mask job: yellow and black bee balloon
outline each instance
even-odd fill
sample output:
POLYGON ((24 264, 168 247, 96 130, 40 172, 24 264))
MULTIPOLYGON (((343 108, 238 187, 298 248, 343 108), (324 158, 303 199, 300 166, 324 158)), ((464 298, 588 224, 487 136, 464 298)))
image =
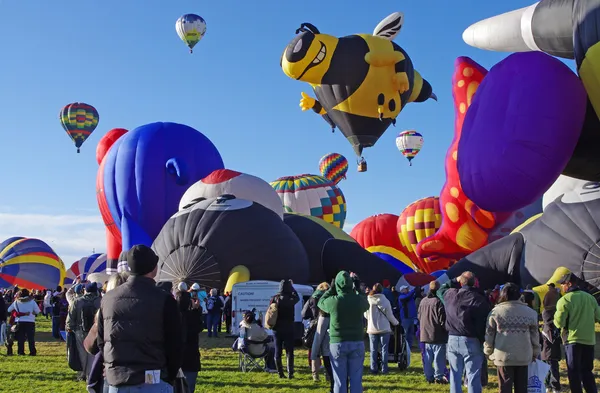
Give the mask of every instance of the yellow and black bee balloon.
POLYGON ((431 86, 413 67, 411 59, 403 49, 392 41, 401 29, 404 17, 402 13, 395 12, 381 21, 372 34, 357 34, 339 38, 325 34, 321 34, 315 26, 304 22, 296 32, 296 37, 288 44, 281 58, 281 67, 288 77, 309 83, 313 87, 317 100, 303 92, 300 104, 303 111, 310 109, 323 116, 333 129, 337 126, 352 145, 355 152, 359 158, 359 171, 366 171, 366 161, 361 157, 364 148, 373 146, 390 125, 396 123, 396 118, 408 102, 423 102, 430 98, 437 100, 431 86))

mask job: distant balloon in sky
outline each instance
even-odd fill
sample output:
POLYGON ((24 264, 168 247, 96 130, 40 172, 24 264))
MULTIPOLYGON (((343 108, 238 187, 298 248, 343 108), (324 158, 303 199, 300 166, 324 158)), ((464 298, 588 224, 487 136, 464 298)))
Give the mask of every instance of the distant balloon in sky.
POLYGON ((322 176, 329 180, 334 184, 338 184, 341 180, 346 178, 346 174, 348 169, 348 162, 346 158, 342 155, 338 153, 329 153, 321 158, 319 164, 319 168, 322 176))
POLYGON ((193 53, 193 48, 204 36, 206 32, 206 22, 201 16, 193 14, 185 14, 178 19, 176 23, 176 30, 178 35, 190 49, 190 53, 193 53))
POLYGON ((82 145, 97 127, 99 120, 99 115, 97 111, 93 106, 83 103, 76 102, 66 105, 60 112, 59 117, 62 126, 74 143, 77 148, 77 153, 80 153, 80 148, 82 145))
POLYGON ((418 154, 422 147, 424 142, 423 136, 419 133, 413 130, 408 130, 400 133, 396 139, 396 145, 399 150, 408 160, 411 167, 412 165, 412 159, 418 154))

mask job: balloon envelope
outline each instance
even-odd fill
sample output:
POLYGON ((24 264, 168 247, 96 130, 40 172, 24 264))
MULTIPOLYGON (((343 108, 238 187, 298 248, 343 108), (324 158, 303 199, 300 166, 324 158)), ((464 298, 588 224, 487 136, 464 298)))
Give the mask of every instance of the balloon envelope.
POLYGON ((329 153, 321 158, 319 163, 319 167, 321 175, 330 181, 334 184, 338 184, 342 179, 345 179, 348 168, 348 162, 346 158, 342 155, 338 153, 329 153))
POLYGON ((194 14, 185 14, 176 21, 176 31, 181 40, 192 50, 197 43, 203 38, 206 32, 206 22, 201 16, 194 14))
POLYGON ((67 270, 63 285, 72 285, 73 283, 78 277, 82 280, 87 280, 89 275, 93 273, 105 273, 107 266, 107 255, 97 253, 83 258, 73 263, 69 269, 67 270))
POLYGON ((99 120, 99 115, 97 111, 93 106, 83 103, 76 102, 69 104, 62 108, 59 117, 62 126, 74 143, 77 148, 77 151, 97 127, 99 120))

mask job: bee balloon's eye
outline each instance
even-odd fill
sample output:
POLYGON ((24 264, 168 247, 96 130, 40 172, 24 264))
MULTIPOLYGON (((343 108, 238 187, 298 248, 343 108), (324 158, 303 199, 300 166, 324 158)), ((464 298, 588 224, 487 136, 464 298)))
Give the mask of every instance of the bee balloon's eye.
POLYGON ((293 49, 293 53, 295 53, 299 52, 302 48, 302 39, 299 39, 293 49))
POLYGON ((600 182, 587 182, 587 183, 583 185, 582 189, 587 190, 593 190, 599 188, 600 188, 600 182))

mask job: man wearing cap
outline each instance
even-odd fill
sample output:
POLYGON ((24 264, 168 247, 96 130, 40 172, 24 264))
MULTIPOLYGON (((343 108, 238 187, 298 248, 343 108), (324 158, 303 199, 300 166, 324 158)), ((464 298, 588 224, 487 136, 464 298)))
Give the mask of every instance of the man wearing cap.
POLYGON ((108 292, 103 299, 99 314, 98 335, 97 343, 104 356, 105 374, 110 393, 116 393, 135 390, 140 393, 173 392, 172 384, 182 363, 183 340, 181 319, 176 300, 155 285, 154 278, 157 272, 158 257, 151 248, 143 245, 136 245, 127 252, 127 262, 130 269, 130 276, 126 283, 108 292))
POLYGON ((78 379, 82 380, 86 380, 89 375, 94 357, 85 350, 83 343, 93 324, 95 315, 100 306, 101 299, 98 295, 97 283, 89 283, 85 285, 83 295, 79 297, 74 298, 73 303, 69 306, 66 321, 66 328, 67 332, 74 332, 77 346, 77 350, 82 369, 79 373, 78 379))
POLYGON ((557 328, 565 330, 567 335, 563 340, 567 363, 569 385, 572 393, 582 393, 582 386, 587 393, 598 393, 593 372, 594 348, 596 343, 595 330, 595 322, 600 322, 600 307, 594 297, 579 288, 571 273, 565 275, 559 280, 564 296, 558 300, 554 317, 554 324, 557 328))

